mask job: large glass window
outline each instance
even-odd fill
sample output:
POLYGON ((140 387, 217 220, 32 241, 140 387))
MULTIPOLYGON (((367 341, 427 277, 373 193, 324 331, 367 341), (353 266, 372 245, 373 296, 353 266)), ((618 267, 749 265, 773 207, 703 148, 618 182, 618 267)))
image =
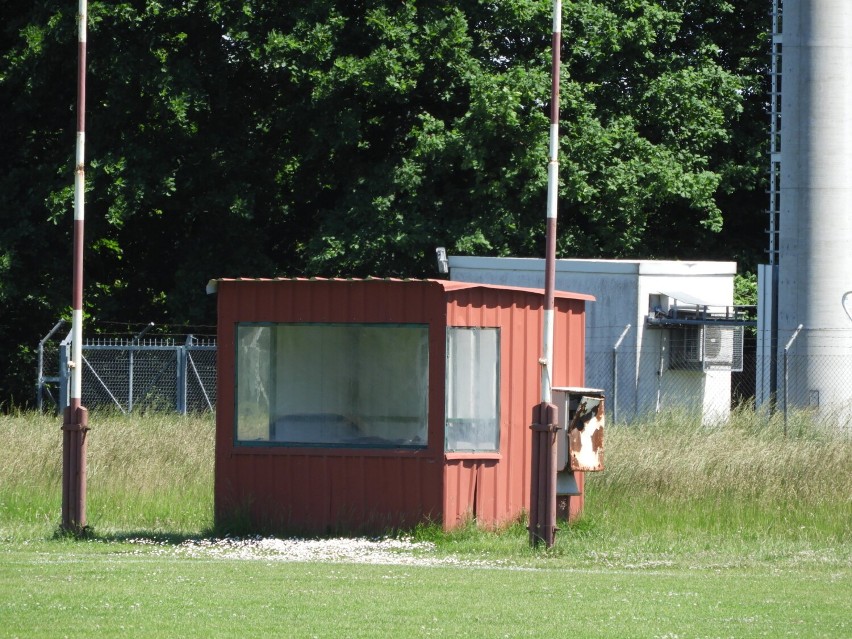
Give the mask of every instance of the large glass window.
POLYGON ((314 324, 240 324, 237 328, 236 440, 241 443, 274 443, 309 446, 398 447, 425 447, 427 443, 428 373, 428 326, 419 325, 314 324))
POLYGON ((445 449, 449 452, 494 452, 499 450, 499 328, 450 327, 447 334, 446 424, 445 449))

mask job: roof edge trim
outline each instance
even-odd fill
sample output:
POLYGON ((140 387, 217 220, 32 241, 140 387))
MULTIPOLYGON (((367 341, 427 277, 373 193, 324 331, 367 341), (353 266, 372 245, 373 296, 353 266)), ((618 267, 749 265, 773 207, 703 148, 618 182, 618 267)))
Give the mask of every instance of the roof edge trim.
MULTIPOLYGON (((373 278, 353 279, 343 278, 216 278, 209 280, 206 286, 206 294, 217 294, 220 282, 253 282, 257 283, 290 282, 384 282, 397 283, 412 282, 438 286, 445 292, 479 288, 512 291, 544 295, 544 290, 540 288, 511 286, 507 285, 437 279, 417 279, 373 278)), ((563 299, 573 299, 587 301, 596 301, 595 295, 559 290, 553 292, 556 298, 563 299)))

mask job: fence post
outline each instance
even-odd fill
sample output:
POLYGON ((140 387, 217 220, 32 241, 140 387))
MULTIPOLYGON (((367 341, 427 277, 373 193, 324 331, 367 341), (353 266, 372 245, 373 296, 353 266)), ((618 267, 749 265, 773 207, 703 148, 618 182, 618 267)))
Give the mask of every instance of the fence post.
POLYGON ((792 346, 803 327, 800 323, 787 343, 784 349, 783 367, 784 381, 784 413, 783 430, 784 438, 787 438, 788 424, 788 416, 789 384, 788 374, 789 372, 789 352, 792 346))
POLYGON ((132 412, 134 400, 133 394, 134 382, 134 355, 138 348, 139 342, 143 335, 155 325, 153 322, 149 322, 133 339, 131 346, 128 352, 128 413, 132 412))
MULTIPOLYGON (((44 375, 44 345, 66 321, 62 318, 54 326, 40 341, 38 346, 37 395, 37 408, 40 413, 43 409, 43 391, 45 382, 47 381, 44 375)), ((56 381, 54 378, 50 381, 56 381)))
POLYGON ((128 413, 132 413, 133 409, 134 399, 133 395, 134 377, 134 355, 136 338, 134 338, 134 342, 128 352, 128 413))
POLYGON ((70 382, 69 367, 69 351, 72 334, 70 330, 65 339, 60 343, 59 356, 59 401, 58 410, 61 414, 69 404, 69 386, 70 382))
POLYGON ((613 364, 613 371, 612 386, 613 390, 612 405, 612 419, 613 425, 617 423, 618 407, 618 350, 621 344, 631 327, 631 324, 628 323, 621 334, 614 346, 612 354, 613 364))
POLYGON ((188 411, 187 404, 188 355, 187 357, 187 349, 192 344, 193 336, 188 334, 185 343, 177 349, 177 412, 185 415, 188 411))
POLYGON ((659 413, 661 409, 662 389, 662 379, 665 367, 665 359, 668 346, 668 330, 662 332, 660 340, 660 347, 658 363, 656 374, 657 387, 656 392, 656 398, 655 413, 659 413))

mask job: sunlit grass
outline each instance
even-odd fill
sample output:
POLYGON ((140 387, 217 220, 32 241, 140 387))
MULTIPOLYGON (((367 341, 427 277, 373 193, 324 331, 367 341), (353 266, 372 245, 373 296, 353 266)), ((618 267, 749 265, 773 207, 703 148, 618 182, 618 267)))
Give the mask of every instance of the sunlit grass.
MULTIPOLYGON (((676 412, 661 414, 642 422, 606 430, 606 471, 586 474, 586 507, 582 519, 569 525, 563 523, 548 557, 561 556, 581 562, 590 557, 617 557, 628 563, 661 561, 686 565, 738 564, 786 557, 792 562, 811 552, 841 563, 852 558, 852 442, 847 433, 822 428, 805 413, 789 421, 797 425, 784 436, 782 416, 762 416, 742 407, 727 422, 711 426, 702 425, 700 416, 676 412)), ((418 538, 436 540, 440 548, 471 554, 483 551, 499 556, 536 557, 528 548, 526 528, 520 523, 498 531, 481 531, 472 525, 445 534, 438 526, 422 526, 415 531, 418 538)))
MULTIPOLYGON (((741 408, 725 423, 709 427, 688 413, 668 412, 639 423, 606 430, 606 472, 587 475, 585 517, 568 527, 563 522, 552 554, 580 554, 603 543, 617 546, 633 543, 648 549, 726 547, 733 553, 746 541, 767 548, 847 546, 852 538, 852 442, 847 434, 823 429, 806 414, 790 419, 786 438, 780 415, 769 417, 741 408)), ((98 535, 206 535, 212 528, 214 419, 211 415, 181 416, 154 412, 132 416, 96 411, 90 417, 87 520, 98 535)), ((6 446, 0 448, 0 539, 50 538, 59 522, 61 502, 61 418, 33 413, 0 416, 6 446)), ((440 549, 453 552, 483 552, 524 557, 530 553, 523 522, 501 530, 484 532, 472 524, 448 534, 436 526, 423 525, 413 532, 418 538, 434 540, 440 549)))
POLYGON ((603 518, 611 527, 636 532, 650 530, 738 535, 760 534, 796 539, 848 541, 852 532, 852 441, 845 433, 823 429, 820 424, 797 418, 797 428, 784 436, 781 416, 763 417, 745 408, 736 410, 727 422, 712 427, 702 426, 699 419, 671 412, 644 423, 610 429, 607 433, 606 472, 587 476, 587 512, 590 517, 603 518))
POLYGON ((58 542, 51 542, 52 550, 21 547, 4 553, 0 568, 0 637, 219 637, 364 637, 552 637, 556 636, 656 638, 667 637, 848 637, 849 574, 812 565, 778 572, 764 567, 731 570, 724 568, 675 570, 660 564, 631 564, 612 554, 593 565, 555 559, 537 566, 475 565, 408 566, 343 563, 187 559, 168 555, 138 554, 115 544, 58 542))
MULTIPOLYGON (((90 418, 88 449, 87 515, 89 524, 99 534, 138 530, 166 534, 201 534, 212 526, 214 418, 209 414, 187 416, 159 413, 126 416, 110 412, 95 412, 90 418)), ((9 445, 0 449, 0 536, 41 537, 52 534, 61 519, 61 461, 62 439, 60 418, 32 413, 0 417, 0 427, 9 445)))
POLYGON ((6 445, 0 449, 0 636, 76 636, 82 627, 92 637, 223 637, 404 636, 549 637, 565 633, 586 637, 770 636, 849 637, 852 552, 852 443, 845 434, 823 430, 806 415, 796 417, 786 439, 778 421, 738 410, 729 422, 709 428, 689 415, 669 413, 641 423, 607 430, 605 472, 588 476, 585 516, 569 525, 562 521, 553 549, 531 548, 523 521, 495 530, 480 529, 474 521, 449 533, 427 521, 411 531, 390 531, 421 542, 414 551, 426 564, 377 565, 264 556, 241 558, 186 556, 180 542, 211 536, 214 422, 210 415, 183 417, 153 413, 129 416, 95 412, 90 418, 88 515, 95 536, 79 541, 55 536, 60 515, 61 434, 59 418, 31 413, 0 417, 6 445))

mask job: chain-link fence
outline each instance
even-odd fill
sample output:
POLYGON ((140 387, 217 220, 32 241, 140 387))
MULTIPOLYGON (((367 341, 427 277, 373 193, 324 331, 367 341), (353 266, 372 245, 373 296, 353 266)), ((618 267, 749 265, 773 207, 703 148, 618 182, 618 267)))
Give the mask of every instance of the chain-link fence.
MULTIPOLYGON (((55 337, 64 324, 65 320, 60 320, 39 343, 37 352, 38 356, 36 388, 36 398, 38 411, 42 411, 47 407, 56 410, 60 404, 60 388, 63 378, 60 374, 60 341, 55 337)), ((64 386, 67 390, 67 380, 64 386)), ((67 357, 63 358, 67 361, 67 357)))
MULTIPOLYGON (((183 413, 216 410, 216 338, 195 335, 144 337, 137 337, 104 336, 87 338, 83 344, 82 404, 88 408, 112 407, 124 413, 145 410, 169 410, 183 413)), ((57 410, 68 405, 70 377, 68 365, 70 354, 70 335, 60 342, 52 338, 62 324, 58 324, 39 344, 39 367, 37 385, 37 404, 40 410, 50 409, 57 410)))
POLYGON ((852 329, 809 329, 801 326, 792 331, 780 331, 776 340, 758 338, 755 370, 756 390, 755 395, 757 405, 770 405, 785 413, 804 410, 813 415, 820 421, 852 432, 852 329))
MULTIPOLYGON (((803 329, 773 340, 753 332, 706 333, 656 330, 654 339, 644 339, 638 348, 634 327, 619 327, 620 336, 610 347, 591 341, 586 353, 586 386, 605 390, 610 423, 629 422, 666 409, 680 408, 698 412, 707 423, 728 417, 732 408, 739 405, 784 413, 803 409, 818 416, 827 425, 852 432, 852 361, 852 331, 820 331, 803 329)), ((89 408, 112 406, 123 412, 158 409, 186 412, 216 410, 216 338, 189 335, 178 338, 162 336, 153 338, 101 337, 88 339, 84 345, 83 404, 89 408)), ((38 407, 55 410, 68 404, 70 339, 54 339, 61 322, 39 344, 38 407)))
POLYGON ((677 341, 691 338, 688 332, 660 330, 656 339, 645 339, 642 346, 629 345, 616 348, 588 350, 586 357, 586 386, 605 390, 609 419, 616 422, 630 422, 665 409, 680 408, 698 412, 707 423, 726 418, 734 407, 743 406, 785 414, 805 410, 818 415, 819 420, 829 427, 852 432, 852 331, 802 330, 797 336, 787 335, 773 342, 747 330, 738 335, 735 330, 713 336, 722 343, 706 344, 684 344, 677 341), (708 356, 713 359, 712 366, 706 363, 708 356))

